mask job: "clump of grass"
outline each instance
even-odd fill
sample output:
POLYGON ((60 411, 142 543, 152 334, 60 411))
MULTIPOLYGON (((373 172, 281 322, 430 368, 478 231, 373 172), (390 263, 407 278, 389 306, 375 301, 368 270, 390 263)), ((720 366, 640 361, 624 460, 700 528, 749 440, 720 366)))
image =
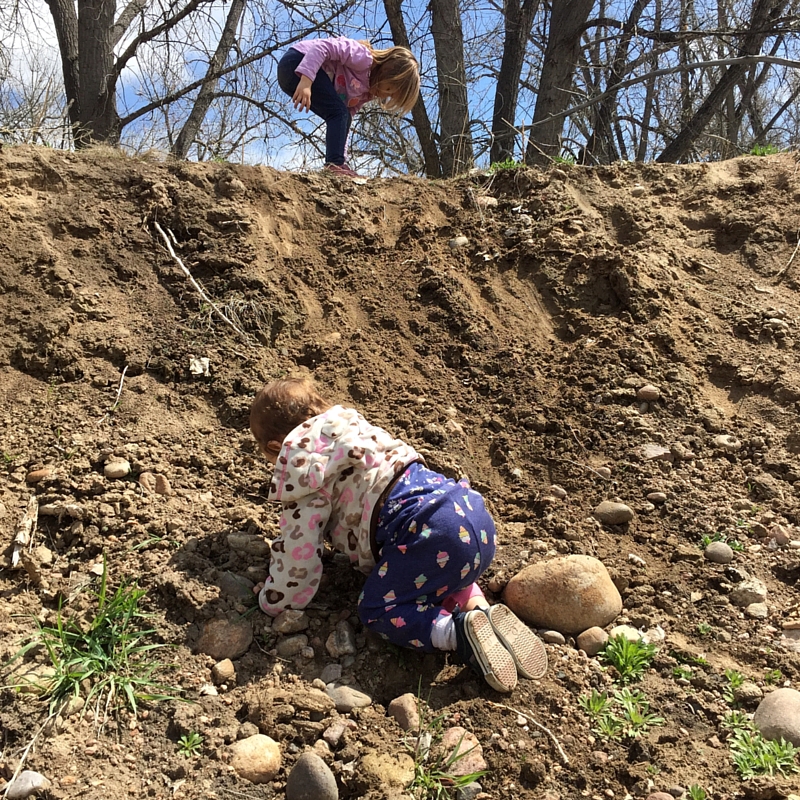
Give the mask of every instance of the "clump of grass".
POLYGON ((750 152, 751 155, 760 156, 764 156, 776 154, 780 152, 779 148, 770 144, 764 145, 754 145, 750 152))
POLYGON ((800 772, 800 767, 797 762, 797 756, 800 750, 785 739, 767 740, 755 726, 751 718, 745 713, 738 711, 730 711, 720 725, 730 732, 728 742, 734 763, 741 778, 745 780, 756 777, 781 775, 786 776, 800 772))
POLYGON ((522 163, 517 161, 512 158, 508 158, 501 162, 494 162, 491 164, 489 169, 490 173, 494 173, 504 171, 512 171, 524 166, 522 163))
POLYGON ((456 764, 471 752, 475 747, 462 748, 463 735, 455 747, 449 752, 441 745, 444 734, 444 715, 429 716, 426 705, 418 698, 417 705, 420 721, 419 733, 412 741, 405 743, 414 761, 414 778, 408 789, 416 800, 453 800, 460 789, 478 780, 488 773, 484 770, 464 775, 454 775, 456 764))
POLYGON ((741 552, 745 549, 742 543, 735 539, 730 539, 724 534, 720 532, 715 532, 717 533, 703 535, 700 540, 699 545, 702 549, 706 549, 712 542, 721 542, 729 545, 734 552, 741 552))
POLYGON ((736 689, 740 688, 745 681, 745 676, 737 670, 730 669, 726 669, 724 675, 728 683, 723 692, 723 698, 728 705, 733 705, 736 701, 736 689))
POLYGON ((704 789, 700 785, 696 784, 693 784, 688 788, 687 793, 690 800, 707 800, 708 795, 704 789))
POLYGON ((631 640, 623 635, 619 635, 610 638, 599 655, 599 659, 615 668, 619 676, 619 681, 624 685, 641 678, 645 671, 650 665, 657 651, 655 645, 646 643, 641 640, 631 640))
POLYGON ((665 719, 650 712, 650 704, 643 692, 632 690, 626 687, 610 695, 606 693, 593 690, 591 694, 580 697, 578 703, 595 724, 594 732, 603 737, 611 739, 634 738, 647 732, 650 727, 663 724, 665 719))
POLYGON ((154 675, 165 666, 151 658, 152 652, 167 645, 147 641, 156 631, 142 626, 148 615, 139 607, 145 591, 132 584, 122 584, 114 592, 110 590, 105 560, 99 589, 92 593, 97 605, 94 615, 84 623, 75 618, 66 618, 60 606, 54 625, 45 625, 37 620, 38 629, 29 642, 11 659, 12 663, 34 648, 43 647, 54 671, 44 688, 44 696, 49 698, 49 712, 54 715, 70 699, 83 696, 85 710, 93 709, 95 718, 100 726, 120 708, 127 708, 136 716, 139 702, 173 699, 175 690, 160 683, 154 675))
POLYGON ((779 683, 783 680, 783 675, 780 669, 776 668, 777 669, 766 670, 764 676, 764 681, 767 685, 771 685, 779 683))

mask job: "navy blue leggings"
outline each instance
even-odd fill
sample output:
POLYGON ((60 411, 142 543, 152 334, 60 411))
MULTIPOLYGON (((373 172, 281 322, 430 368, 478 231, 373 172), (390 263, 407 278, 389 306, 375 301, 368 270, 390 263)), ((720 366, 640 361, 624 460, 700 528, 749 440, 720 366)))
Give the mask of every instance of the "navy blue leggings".
MULTIPOLYGON (((340 165, 345 164, 345 151, 352 115, 345 104, 336 92, 332 82, 324 70, 320 69, 311 86, 311 111, 325 121, 327 127, 325 162, 340 165)), ((277 75, 280 87, 290 97, 294 95, 300 80, 296 70, 305 55, 291 47, 283 56, 278 65, 277 75)))

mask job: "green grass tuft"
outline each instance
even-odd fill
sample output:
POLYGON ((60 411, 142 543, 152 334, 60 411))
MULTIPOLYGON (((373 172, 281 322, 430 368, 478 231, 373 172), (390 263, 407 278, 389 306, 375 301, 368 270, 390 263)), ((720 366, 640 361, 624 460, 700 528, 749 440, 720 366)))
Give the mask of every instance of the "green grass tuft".
POLYGON ((645 643, 640 640, 633 641, 622 635, 611 637, 599 655, 601 661, 614 667, 619 675, 619 681, 624 685, 640 679, 652 661, 657 651, 655 645, 645 643))

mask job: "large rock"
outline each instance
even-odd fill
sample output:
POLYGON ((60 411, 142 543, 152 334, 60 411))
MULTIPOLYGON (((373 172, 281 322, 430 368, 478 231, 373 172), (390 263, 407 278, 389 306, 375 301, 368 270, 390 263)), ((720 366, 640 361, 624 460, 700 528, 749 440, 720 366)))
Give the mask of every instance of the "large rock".
POLYGON ((219 661, 226 659, 234 660, 245 654, 253 641, 253 632, 251 624, 245 620, 233 622, 223 619, 213 619, 206 623, 198 644, 198 650, 219 661))
POLYGON ((590 556, 575 555, 530 565, 510 579, 503 594, 504 601, 516 614, 534 626, 553 629, 569 634, 576 634, 594 626, 604 627, 618 616, 622 608, 622 600, 605 567, 600 561, 590 556))
POLYGON ((769 740, 775 740, 782 737, 796 746, 800 746, 800 692, 791 688, 781 688, 770 693, 760 702, 754 716, 753 722, 765 738, 769 740))
POLYGON ((300 756, 288 776, 285 794, 286 800, 338 800, 338 789, 335 778, 327 764, 316 754, 308 752, 300 756))
POLYGON ((278 743, 266 735, 257 734, 236 742, 230 745, 231 757, 231 765, 239 776, 255 783, 265 783, 271 781, 277 774, 281 766, 281 753, 278 743))

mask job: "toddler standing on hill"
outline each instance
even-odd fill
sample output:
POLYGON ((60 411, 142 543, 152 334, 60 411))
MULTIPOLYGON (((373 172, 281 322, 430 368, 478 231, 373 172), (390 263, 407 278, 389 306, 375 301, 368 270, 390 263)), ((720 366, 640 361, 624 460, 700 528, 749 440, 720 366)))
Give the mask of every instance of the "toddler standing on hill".
POLYGON ((428 469, 419 454, 409 445, 367 422, 356 410, 327 402, 308 380, 290 379, 271 382, 261 389, 250 408, 250 428, 263 454, 275 467, 268 498, 283 504, 279 537, 273 541, 269 576, 259 591, 259 607, 271 617, 286 609, 302 609, 311 601, 319 588, 325 539, 368 575, 357 609, 364 625, 395 644, 423 651, 454 650, 500 692, 512 692, 518 676, 540 678, 547 670, 546 650, 540 640, 504 605, 489 606, 476 581, 492 561, 495 550, 495 527, 480 494, 472 490, 466 480, 455 481, 428 469))
POLYGON ((419 66, 412 53, 405 47, 374 49, 369 43, 341 37, 307 40, 296 43, 284 54, 278 65, 278 82, 282 90, 291 97, 297 110, 311 111, 326 122, 326 143, 325 168, 337 174, 359 177, 346 163, 345 152, 352 117, 370 100, 379 99, 386 110, 408 113, 415 104, 420 88, 419 66))

